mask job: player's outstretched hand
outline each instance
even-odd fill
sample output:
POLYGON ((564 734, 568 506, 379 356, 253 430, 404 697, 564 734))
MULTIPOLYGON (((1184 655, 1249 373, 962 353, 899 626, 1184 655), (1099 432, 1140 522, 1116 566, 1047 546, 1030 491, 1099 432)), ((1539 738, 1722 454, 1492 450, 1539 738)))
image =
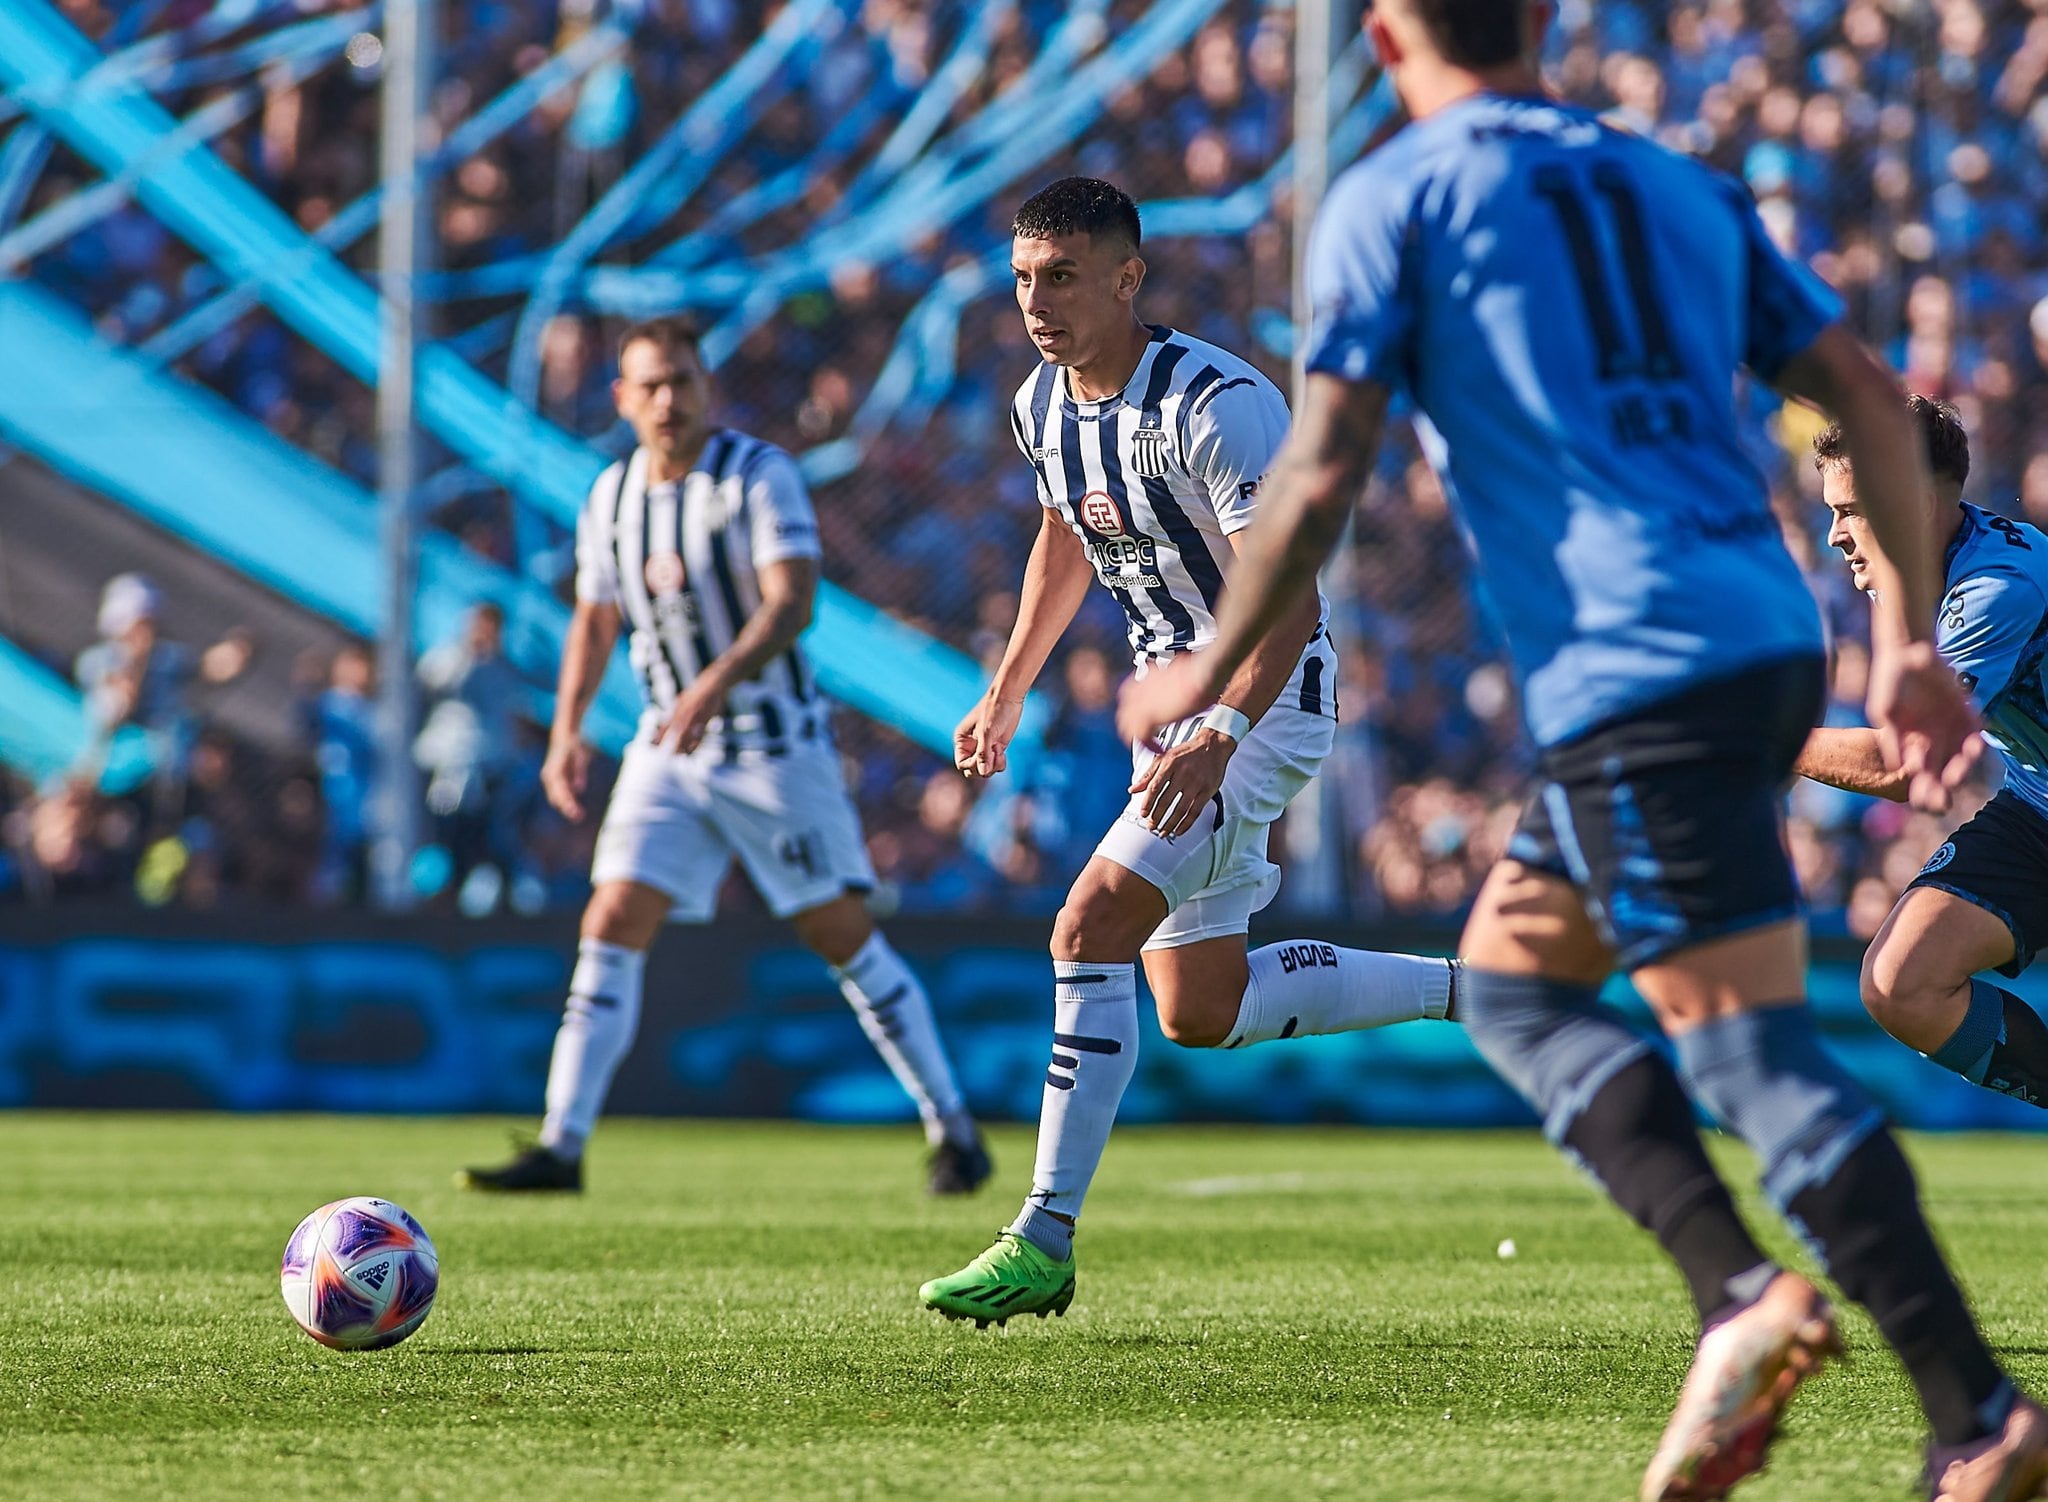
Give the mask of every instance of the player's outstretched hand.
POLYGON ((1215 730, 1201 729, 1186 741, 1158 754, 1130 785, 1129 792, 1146 794, 1140 815, 1148 828, 1172 840, 1185 833, 1209 812, 1221 789, 1236 740, 1215 730))
POLYGON ((956 728, 954 739, 956 768, 969 777, 991 777, 1007 767, 1007 747, 1020 724, 1023 700, 996 699, 992 691, 985 694, 956 728))
POLYGON ((564 740, 551 740, 541 771, 541 781, 544 793, 551 806, 573 822, 581 822, 586 814, 581 798, 587 786, 592 756, 591 748, 578 737, 564 740))
POLYGON ((1200 654, 1184 654, 1161 666, 1152 667, 1142 679, 1127 680, 1120 691, 1117 718, 1119 733, 1128 741, 1156 748, 1159 731, 1206 708, 1214 701, 1215 695, 1207 681, 1207 675, 1199 660, 1200 654))
POLYGON ((1954 673, 1927 642, 1917 642, 1877 654, 1871 669, 1868 711, 1885 742, 1887 753, 1908 776, 1911 803, 1929 812, 1947 811, 1953 790, 1963 781, 1981 753, 1980 722, 1954 673))

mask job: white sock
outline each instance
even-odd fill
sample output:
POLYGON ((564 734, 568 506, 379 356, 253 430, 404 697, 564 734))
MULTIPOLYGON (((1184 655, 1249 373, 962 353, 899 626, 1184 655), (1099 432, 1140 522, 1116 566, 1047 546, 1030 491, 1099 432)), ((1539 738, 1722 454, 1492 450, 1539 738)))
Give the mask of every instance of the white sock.
POLYGON ((645 952, 587 937, 580 942, 564 1016, 555 1040, 546 1087, 546 1113, 539 1139, 542 1145, 561 1156, 578 1159, 601 1111, 613 1077, 635 1038, 641 1007, 645 952))
POLYGON ((1452 962, 1442 959, 1348 949, 1313 940, 1291 940, 1261 948, 1249 955, 1249 980, 1235 1027, 1221 1047, 1234 1048, 1269 1040, 1370 1029, 1401 1021, 1446 1017, 1451 1002, 1452 962))
POLYGON ((915 975, 878 931, 843 967, 833 967, 835 975, 864 1032, 903 1088, 915 1100, 928 1142, 935 1146, 944 1141, 972 1142, 975 1132, 938 1034, 928 995, 915 975))
POLYGON ((1051 1064, 1045 1081, 1031 1195, 1011 1229, 1056 1258, 1071 1256, 1072 1227, 1047 1211, 1077 1219, 1086 1193, 1102 1157, 1119 1103, 1134 1073, 1138 1043, 1135 965, 1055 961, 1055 1026, 1051 1064))

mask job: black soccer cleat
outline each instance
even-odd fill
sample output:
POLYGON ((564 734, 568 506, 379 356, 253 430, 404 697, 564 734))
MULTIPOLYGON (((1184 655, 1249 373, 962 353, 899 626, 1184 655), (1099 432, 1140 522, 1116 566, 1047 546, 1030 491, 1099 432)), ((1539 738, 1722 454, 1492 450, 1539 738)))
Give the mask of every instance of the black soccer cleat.
POLYGON ((564 1157, 537 1143, 523 1146, 507 1164, 493 1168, 464 1168, 454 1176, 459 1188, 492 1192, 553 1191, 580 1192, 583 1186, 580 1160, 564 1157))
POLYGON ((936 1196, 955 1196, 973 1193, 993 1175, 993 1162, 978 1132, 970 1141, 964 1143, 947 1140, 934 1149, 929 1158, 928 1192, 936 1196))

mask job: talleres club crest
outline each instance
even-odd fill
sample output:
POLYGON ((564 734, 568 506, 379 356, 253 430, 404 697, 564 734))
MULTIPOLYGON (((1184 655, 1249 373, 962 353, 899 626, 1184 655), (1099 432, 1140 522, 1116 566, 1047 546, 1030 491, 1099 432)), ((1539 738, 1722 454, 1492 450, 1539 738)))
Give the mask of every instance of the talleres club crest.
POLYGON ((1167 473, 1168 435, 1163 430, 1142 428, 1131 434, 1130 447, 1131 467, 1136 474, 1148 478, 1161 478, 1167 473))
POLYGON ((684 583, 685 569, 680 555, 670 551, 652 553, 645 561, 644 574, 649 594, 658 596, 678 592, 684 583))
POLYGON ((1105 537, 1118 537, 1126 534, 1118 508, 1105 491, 1090 491, 1081 498, 1078 509, 1081 521, 1092 532, 1105 537))

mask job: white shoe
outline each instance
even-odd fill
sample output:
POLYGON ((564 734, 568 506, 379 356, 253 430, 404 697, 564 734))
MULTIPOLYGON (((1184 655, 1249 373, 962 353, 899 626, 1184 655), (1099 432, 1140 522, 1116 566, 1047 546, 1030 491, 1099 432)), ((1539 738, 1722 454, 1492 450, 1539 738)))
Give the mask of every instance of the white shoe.
POLYGON ((1813 1284, 1794 1273, 1779 1273, 1754 1303, 1710 1329, 1702 1338, 1662 1441, 1646 1472, 1640 1492, 1641 1502, 1708 1502, 1725 1497, 1736 1483, 1762 1468, 1782 1414, 1799 1384, 1842 1350, 1831 1305, 1813 1284))

